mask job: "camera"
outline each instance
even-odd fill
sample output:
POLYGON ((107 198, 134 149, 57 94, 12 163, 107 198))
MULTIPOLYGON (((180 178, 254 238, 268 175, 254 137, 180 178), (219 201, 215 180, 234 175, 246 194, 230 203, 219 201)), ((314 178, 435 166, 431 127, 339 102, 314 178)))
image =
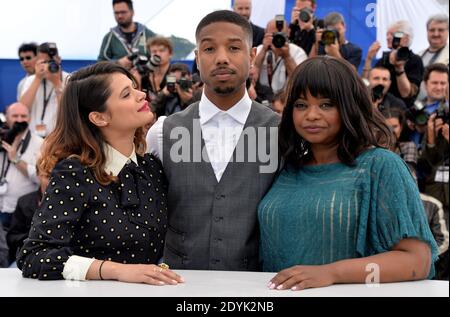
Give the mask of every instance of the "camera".
POLYGON ((449 118, 448 107, 447 109, 444 105, 443 108, 441 105, 436 111, 436 119, 443 119, 441 120, 445 123, 443 124, 449 124, 449 118))
POLYGON ((168 91, 173 94, 176 93, 176 85, 177 81, 176 76, 172 76, 168 75, 166 78, 166 82, 167 82, 166 86, 168 91))
POLYGON ((418 100, 416 100, 413 105, 409 110, 408 113, 408 117, 412 120, 414 124, 421 126, 427 125, 430 115, 426 112, 426 108, 423 102, 418 100))
POLYGON ((55 74, 53 73, 58 73, 60 70, 60 66, 56 61, 54 58, 58 55, 58 52, 57 47, 55 43, 47 43, 47 49, 46 53, 49 55, 50 59, 47 63, 49 72, 55 74))
POLYGON ((392 47, 397 50, 397 55, 396 57, 397 61, 408 61, 411 57, 411 53, 408 47, 400 47, 400 43, 402 39, 405 35, 403 32, 395 32, 394 35, 392 43, 392 47))
POLYGON ((148 99, 150 98, 151 86, 150 80, 149 78, 149 74, 155 71, 161 64, 161 60, 160 56, 156 55, 149 56, 140 54, 139 48, 133 48, 131 52, 127 57, 131 62, 141 76, 141 90, 146 93, 148 99))
POLYGON ((322 36, 321 44, 326 45, 330 45, 335 44, 336 40, 339 39, 340 36, 339 32, 335 29, 331 28, 327 28, 327 29, 323 31, 322 36))
POLYGON ((276 21, 276 27, 278 31, 278 32, 273 34, 273 38, 272 43, 274 47, 279 49, 285 46, 288 41, 289 40, 287 34, 281 31, 283 31, 285 23, 284 16, 282 15, 277 15, 275 19, 276 21))
MULTIPOLYGON (((0 140, 5 142, 11 145, 14 141, 18 134, 19 134, 27 130, 28 126, 28 122, 15 122, 12 128, 9 129, 6 125, 3 125, 0 129, 0 140)), ((0 151, 4 151, 3 146, 2 148, 1 146, 0 151)))
MULTIPOLYGON (((392 49, 397 50, 396 55, 396 60, 399 61, 408 61, 411 57, 412 53, 408 47, 400 47, 400 43, 402 39, 405 35, 403 32, 395 32, 393 37, 392 44, 392 49)), ((389 58, 391 52, 387 51, 388 52, 383 52, 383 54, 382 58, 384 66, 386 66, 390 64, 389 58)))
POLYGON ((325 21, 322 19, 316 19, 318 20, 314 20, 314 27, 316 30, 319 29, 324 29, 325 27, 325 21))
POLYGON ((312 10, 308 8, 305 8, 301 10, 299 14, 299 20, 305 23, 307 23, 311 20, 313 16, 313 12, 312 10))
POLYGON ((385 87, 382 85, 380 84, 372 88, 372 101, 375 102, 381 100, 383 98, 383 94, 385 87))
POLYGON ((179 85, 181 90, 187 91, 192 88, 193 84, 194 83, 190 80, 185 78, 181 78, 178 82, 179 85))
POLYGON ((161 58, 157 55, 149 56, 140 54, 140 52, 138 48, 133 48, 131 54, 126 57, 133 63, 133 65, 137 70, 142 77, 144 77, 148 76, 150 72, 153 72, 159 67, 161 63, 161 58))

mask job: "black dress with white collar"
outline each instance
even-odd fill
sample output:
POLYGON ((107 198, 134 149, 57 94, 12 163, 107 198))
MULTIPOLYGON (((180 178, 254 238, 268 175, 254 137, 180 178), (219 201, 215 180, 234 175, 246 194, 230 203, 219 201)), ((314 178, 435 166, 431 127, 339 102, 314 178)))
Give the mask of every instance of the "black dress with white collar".
POLYGON ((139 166, 132 162, 126 165, 118 175, 119 182, 103 186, 95 179, 91 170, 75 159, 67 159, 58 163, 54 169, 41 206, 35 213, 30 234, 18 256, 18 267, 23 271, 23 276, 47 280, 63 279, 64 263, 73 255, 128 264, 155 264, 161 258, 167 226, 167 182, 160 162, 153 156, 147 154, 143 157, 137 156, 139 166))

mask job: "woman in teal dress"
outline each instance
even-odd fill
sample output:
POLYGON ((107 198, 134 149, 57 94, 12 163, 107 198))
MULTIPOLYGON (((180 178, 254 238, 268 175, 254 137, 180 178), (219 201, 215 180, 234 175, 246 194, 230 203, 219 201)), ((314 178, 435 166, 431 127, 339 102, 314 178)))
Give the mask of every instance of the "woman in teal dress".
POLYGON ((366 88, 350 64, 344 61, 328 57, 317 57, 304 62, 293 72, 288 88, 288 98, 280 126, 280 148, 283 164, 279 177, 260 204, 258 212, 261 234, 261 258, 264 271, 279 272, 269 283, 268 288, 282 290, 287 289, 298 290, 344 283, 397 282, 430 278, 434 275, 433 263, 437 256, 437 247, 429 228, 416 184, 406 165, 397 155, 386 150, 392 142, 392 134, 379 113, 374 111, 366 88))

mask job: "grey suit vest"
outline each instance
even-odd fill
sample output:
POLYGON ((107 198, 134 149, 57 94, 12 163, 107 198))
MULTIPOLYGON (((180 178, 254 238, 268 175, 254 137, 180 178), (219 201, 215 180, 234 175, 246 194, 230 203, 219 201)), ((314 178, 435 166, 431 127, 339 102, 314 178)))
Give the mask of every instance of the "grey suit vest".
POLYGON ((242 134, 232 158, 219 183, 216 178, 212 167, 208 160, 199 122, 199 103, 195 103, 184 111, 171 116, 165 120, 163 128, 163 166, 169 182, 169 224, 164 252, 164 261, 175 269, 249 271, 259 271, 259 231, 257 221, 257 206, 272 184, 278 165, 277 139, 279 118, 273 111, 257 103, 253 104, 242 134), (188 143, 184 142, 185 148, 179 149, 181 135, 188 133, 188 143), (174 152, 183 155, 183 161, 175 157, 174 152), (204 149, 204 155, 199 155, 199 149, 204 149), (185 133, 173 133, 180 132, 180 127, 185 133))

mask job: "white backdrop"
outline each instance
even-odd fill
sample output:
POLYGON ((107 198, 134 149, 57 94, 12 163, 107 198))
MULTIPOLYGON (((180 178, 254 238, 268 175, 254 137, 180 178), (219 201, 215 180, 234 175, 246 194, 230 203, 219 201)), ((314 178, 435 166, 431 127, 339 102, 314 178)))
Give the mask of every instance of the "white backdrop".
MULTIPOLYGON (((112 26, 117 25, 113 17, 112 0, 14 0, 12 1, 1 1, 2 18, 0 20, 1 43, 0 48, 0 58, 17 58, 17 49, 24 42, 56 42, 64 59, 96 59, 100 48, 102 39, 112 26)), ((156 33, 167 36, 174 35, 186 38, 195 43, 195 29, 200 19, 208 13, 217 9, 228 9, 231 5, 231 0, 134 0, 135 20, 145 24, 156 33)))
MULTIPOLYGON (((102 38, 111 27, 116 25, 110 0, 15 0, 1 2, 2 16, 0 23, 1 44, 0 49, 0 58, 17 58, 17 48, 24 42, 42 42, 51 41, 56 42, 64 59, 96 59, 101 43, 102 38)), ((208 13, 218 9, 230 9, 232 0, 134 0, 135 8, 135 20, 145 24, 156 33, 167 36, 174 35, 188 39, 195 43, 195 29, 200 19, 208 13)), ((377 39, 386 47, 386 32, 388 25, 397 20, 404 19, 411 21, 415 34, 413 49, 416 53, 428 46, 425 27, 426 21, 431 14, 442 12, 448 12, 449 0, 374 0, 377 4, 377 39)), ((275 14, 282 14, 285 10, 285 0, 254 0, 252 20, 255 24, 265 27, 268 21, 274 18, 275 14)))
POLYGON ((449 1, 447 0, 377 0, 377 39, 381 42, 382 48, 379 53, 379 58, 381 55, 381 51, 387 50, 386 39, 386 33, 389 26, 393 23, 400 20, 409 20, 415 34, 411 48, 416 54, 429 46, 427 39, 426 24, 427 21, 430 16, 439 13, 448 13, 449 1))

